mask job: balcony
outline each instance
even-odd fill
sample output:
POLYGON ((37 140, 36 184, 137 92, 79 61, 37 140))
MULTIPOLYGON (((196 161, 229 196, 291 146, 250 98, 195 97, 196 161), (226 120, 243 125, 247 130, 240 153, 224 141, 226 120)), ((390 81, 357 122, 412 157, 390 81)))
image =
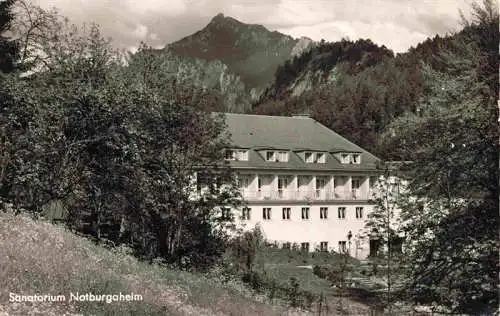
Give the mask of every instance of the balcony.
POLYGON ((245 200, 250 201, 304 201, 302 200, 313 201, 338 200, 365 200, 372 199, 372 193, 363 192, 360 190, 353 189, 355 190, 337 190, 333 191, 325 190, 259 190, 255 191, 249 190, 242 190, 242 195, 245 200))

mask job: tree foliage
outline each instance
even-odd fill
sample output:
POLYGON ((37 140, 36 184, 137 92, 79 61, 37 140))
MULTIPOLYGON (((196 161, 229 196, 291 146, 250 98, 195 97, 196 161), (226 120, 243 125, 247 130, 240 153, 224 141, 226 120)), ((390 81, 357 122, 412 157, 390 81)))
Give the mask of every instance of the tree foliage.
MULTIPOLYGON (((194 106, 197 90, 178 92, 177 87, 164 92, 160 87, 168 83, 159 75, 137 76, 137 67, 125 67, 123 55, 112 48, 109 40, 104 39, 96 25, 79 27, 72 25, 56 14, 44 11, 53 23, 47 32, 37 38, 38 55, 31 55, 31 61, 40 61, 32 75, 21 77, 16 74, 9 76, 6 84, 1 87, 5 97, 0 112, 1 147, 0 184, 1 197, 36 215, 43 215, 55 206, 63 209, 67 226, 95 237, 99 241, 108 240, 114 243, 125 243, 133 247, 138 255, 151 259, 159 256, 168 262, 203 268, 212 264, 222 256, 232 219, 221 216, 219 207, 238 204, 238 198, 232 172, 227 165, 221 163, 228 138, 223 116, 201 111, 194 106), (204 172, 209 189, 196 194, 196 173, 204 172)), ((141 74, 148 74, 145 68, 141 74)))
POLYGON ((130 72, 131 80, 138 77, 151 84, 150 76, 157 78, 157 84, 156 88, 171 96, 183 99, 182 103, 191 97, 190 104, 198 109, 208 111, 218 111, 241 112, 249 107, 249 95, 239 77, 230 72, 227 66, 219 60, 211 61, 206 61, 188 57, 183 57, 176 55, 168 49, 156 50, 142 43, 137 52, 128 54, 127 63, 129 69, 135 68, 136 73, 130 72))
POLYGON ((373 66, 387 58, 393 57, 393 53, 384 46, 380 47, 375 44, 368 39, 361 39, 354 42, 343 38, 341 41, 329 43, 323 42, 317 45, 312 46, 300 55, 288 60, 276 70, 275 79, 271 86, 265 91, 257 107, 269 100, 283 100, 294 94, 289 90, 300 80, 306 78, 308 73, 312 73, 317 81, 313 82, 316 85, 327 82, 330 73, 337 65, 342 64, 347 65, 344 70, 350 75, 358 73, 364 69, 373 66))
POLYGON ((401 213, 408 239, 408 252, 406 257, 410 266, 408 277, 407 294, 415 301, 453 312, 473 314, 492 313, 498 308, 497 286, 498 256, 499 245, 498 236, 498 163, 499 137, 497 121, 498 111, 496 104, 498 90, 491 85, 494 80, 498 84, 498 46, 490 44, 490 36, 495 33, 498 40, 498 15, 496 5, 490 1, 485 1, 482 6, 473 6, 476 17, 453 42, 451 47, 440 52, 434 62, 437 67, 425 66, 424 77, 429 93, 421 102, 416 113, 409 113, 393 122, 385 136, 385 149, 392 150, 403 160, 413 161, 402 169, 411 180, 408 185, 408 196, 400 200, 401 213))
POLYGON ((269 101, 259 106, 255 111, 260 114, 277 115, 289 115, 300 113, 309 112, 312 117, 355 143, 377 154, 385 156, 383 150, 379 150, 376 145, 379 136, 387 125, 395 118, 412 109, 422 92, 421 76, 418 69, 400 67, 396 59, 386 59, 373 66, 368 67, 351 74, 349 69, 352 65, 345 63, 336 64, 331 81, 299 96, 282 100, 269 101))
POLYGON ((243 232, 231 240, 229 249, 229 253, 231 260, 235 264, 238 271, 249 272, 253 270, 256 258, 259 253, 262 249, 265 242, 263 234, 259 226, 255 226, 252 230, 243 232))
POLYGON ((7 33, 12 31, 12 24, 14 17, 13 12, 13 7, 16 0, 9 0, 0 2, 0 72, 4 73, 8 73, 12 72, 16 69, 16 65, 19 57, 19 46, 17 42, 11 38, 7 33))

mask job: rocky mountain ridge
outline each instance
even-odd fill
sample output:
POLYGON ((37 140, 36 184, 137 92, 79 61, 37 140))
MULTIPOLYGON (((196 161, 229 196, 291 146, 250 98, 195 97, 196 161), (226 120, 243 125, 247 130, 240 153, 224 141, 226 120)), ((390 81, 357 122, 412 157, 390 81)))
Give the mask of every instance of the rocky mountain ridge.
POLYGON ((230 71, 240 77, 248 90, 254 88, 258 90, 263 88, 269 83, 273 81, 275 72, 278 66, 290 58, 299 54, 313 42, 309 39, 294 39, 290 36, 274 31, 270 31, 260 24, 247 24, 219 13, 201 30, 176 42, 169 44, 164 48, 179 56, 190 57, 208 61, 218 60, 227 65, 230 71))

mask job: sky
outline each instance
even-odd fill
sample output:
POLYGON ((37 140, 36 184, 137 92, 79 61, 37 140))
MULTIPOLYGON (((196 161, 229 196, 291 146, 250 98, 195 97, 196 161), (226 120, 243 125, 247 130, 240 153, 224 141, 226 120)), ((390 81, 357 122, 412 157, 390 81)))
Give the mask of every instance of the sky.
POLYGON ((212 17, 219 13, 232 17, 245 23, 260 24, 272 31, 278 31, 296 38, 304 36, 316 40, 336 41, 345 38, 353 39, 368 38, 377 44, 386 46, 396 53, 406 51, 424 40, 437 34, 444 35, 461 29, 459 9, 468 17, 470 10, 470 0, 30 0, 35 4, 47 9, 53 7, 58 8, 60 13, 76 24, 92 21, 100 25, 103 34, 107 37, 112 37, 115 47, 133 50, 143 41, 154 47, 160 47, 189 35, 201 29, 208 24, 212 17))

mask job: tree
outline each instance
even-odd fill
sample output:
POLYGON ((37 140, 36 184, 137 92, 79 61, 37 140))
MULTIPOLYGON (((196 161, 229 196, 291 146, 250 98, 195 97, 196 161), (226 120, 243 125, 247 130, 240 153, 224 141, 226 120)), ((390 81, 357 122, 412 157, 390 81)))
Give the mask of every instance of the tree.
POLYGON ((386 273, 386 286, 385 296, 382 302, 386 307, 389 313, 391 313, 392 304, 398 299, 394 286, 399 280, 398 275, 401 274, 401 255, 402 249, 401 224, 397 207, 404 192, 401 184, 404 180, 401 175, 397 173, 397 164, 402 163, 391 162, 383 166, 384 172, 374 186, 376 197, 376 204, 372 212, 368 215, 368 219, 365 225, 365 234, 368 238, 377 240, 378 245, 384 247, 383 251, 377 248, 377 256, 382 255, 387 266, 386 273))
POLYGON ((33 7, 32 10, 47 18, 52 24, 45 24, 46 28, 37 30, 47 32, 35 37, 37 46, 36 55, 30 55, 31 59, 44 61, 33 75, 22 78, 16 75, 9 76, 2 85, 4 100, 1 110, 2 151, 0 191, 2 195, 14 201, 21 207, 39 214, 48 203, 66 198, 74 189, 81 179, 82 173, 82 165, 79 156, 82 149, 92 139, 78 139, 68 132, 68 116, 75 103, 79 104, 89 91, 103 83, 106 74, 120 58, 117 52, 112 49, 108 40, 103 39, 97 26, 93 25, 88 29, 80 29, 55 13, 33 7))
POLYGON ((261 230, 259 226, 257 226, 250 231, 242 232, 237 236, 231 240, 231 243, 229 249, 232 260, 236 265, 237 271, 242 271, 247 273, 252 272, 256 258, 264 244, 264 237, 261 230))
POLYGON ((410 264, 406 292, 412 300, 452 312, 474 314, 492 314, 498 307, 497 285, 498 257, 499 246, 498 235, 498 161, 499 138, 497 121, 498 115, 496 103, 498 92, 491 88, 490 82, 498 82, 498 54, 496 46, 488 45, 489 41, 485 34, 498 34, 498 11, 492 1, 485 1, 483 7, 473 6, 477 18, 456 37, 451 48, 440 52, 436 58, 439 70, 426 66, 424 72, 429 94, 419 105, 418 113, 410 113, 395 121, 385 136, 389 148, 398 152, 402 159, 413 161, 402 169, 411 180, 408 184, 410 197, 400 202, 401 216, 404 222, 408 246, 405 256, 410 264), (487 65, 495 55, 495 72, 487 65))
POLYGON ((112 49, 110 41, 103 38, 98 27, 94 25, 79 27, 72 25, 65 19, 42 11, 41 15, 49 14, 56 29, 49 28, 46 34, 35 38, 38 50, 32 51, 31 60, 41 62, 33 73, 26 77, 12 76, 2 88, 6 99, 0 111, 0 121, 2 158, 0 191, 1 195, 34 214, 42 214, 47 206, 58 204, 66 210, 66 222, 70 227, 94 237, 99 241, 107 239, 115 243, 124 242, 134 247, 139 255, 149 258, 161 257, 169 262, 203 268, 214 263, 222 255, 232 219, 221 216, 220 207, 235 205, 239 202, 232 172, 223 157, 228 138, 223 116, 200 111, 190 105, 193 99, 189 94, 180 99, 159 89, 162 83, 160 76, 151 76, 148 80, 137 78, 130 80, 132 68, 124 68, 122 55, 112 49), (195 195, 194 177, 201 170, 206 175, 208 190, 195 195))
POLYGON ((154 49, 142 43, 136 53, 129 53, 127 58, 128 68, 136 70, 130 72, 131 79, 139 77, 152 83, 148 78, 155 77, 158 89, 182 102, 189 101, 191 105, 201 110, 212 111, 218 111, 241 112, 248 109, 250 95, 245 90, 245 86, 239 77, 230 72, 225 64, 218 60, 206 61, 188 57, 183 57, 176 55, 167 49, 159 50, 154 49))
MULTIPOLYGON (((173 102, 183 105, 189 105, 203 111, 224 111, 224 103, 223 96, 217 88, 212 85, 214 81, 207 78, 207 74, 203 74, 205 68, 210 66, 200 61, 200 65, 172 54, 171 52, 163 50, 156 50, 142 42, 136 54, 128 53, 126 60, 126 66, 121 69, 123 78, 127 78, 127 81, 131 84, 142 84, 143 86, 156 91, 165 98, 169 98, 173 102), (208 80, 207 84, 199 81, 208 80)), ((220 71, 216 66, 212 73, 216 73, 220 71)))
POLYGON ((12 31, 12 24, 14 17, 12 10, 14 4, 17 0, 8 0, 0 2, 0 72, 4 73, 8 73, 13 72, 16 68, 16 64, 18 60, 19 54, 19 47, 17 42, 8 37, 6 33, 12 31))

